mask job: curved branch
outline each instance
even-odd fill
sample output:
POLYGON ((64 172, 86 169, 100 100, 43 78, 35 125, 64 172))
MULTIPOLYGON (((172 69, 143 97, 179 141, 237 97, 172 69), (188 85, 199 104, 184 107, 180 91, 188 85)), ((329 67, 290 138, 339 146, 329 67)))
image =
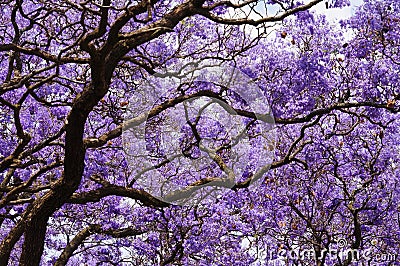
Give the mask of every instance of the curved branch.
POLYGON ((112 184, 98 176, 95 176, 90 179, 102 185, 102 187, 92 191, 79 193, 75 193, 65 202, 75 204, 85 204, 89 202, 98 202, 103 198, 109 196, 118 196, 125 197, 137 200, 141 202, 146 206, 162 207, 166 207, 170 205, 170 204, 161 201, 151 195, 143 190, 133 188, 129 188, 116 185, 112 184))
POLYGON ((117 238, 121 238, 123 237, 139 235, 144 233, 144 231, 137 230, 130 227, 126 228, 118 229, 102 229, 101 225, 96 224, 90 225, 79 232, 66 246, 57 260, 54 265, 57 266, 62 266, 66 265, 73 254, 83 242, 85 239, 94 234, 103 234, 117 238))
MULTIPOLYGON (((264 23, 275 22, 281 21, 287 17, 296 13, 307 10, 325 0, 314 0, 307 4, 296 7, 288 10, 281 14, 275 16, 262 18, 263 19, 255 20, 246 18, 234 19, 230 19, 219 17, 211 13, 213 7, 207 8, 200 8, 197 12, 201 15, 215 22, 220 24, 237 25, 242 25, 246 24, 256 26, 264 23)), ((235 7, 233 4, 230 6, 235 7)))
POLYGON ((11 43, 9 44, 1 44, 0 47, 0 52, 5 51, 10 51, 19 52, 23 54, 29 55, 33 55, 52 62, 59 63, 70 63, 85 64, 89 63, 90 60, 88 58, 72 57, 59 57, 50 53, 44 51, 37 48, 28 48, 24 47, 11 43))

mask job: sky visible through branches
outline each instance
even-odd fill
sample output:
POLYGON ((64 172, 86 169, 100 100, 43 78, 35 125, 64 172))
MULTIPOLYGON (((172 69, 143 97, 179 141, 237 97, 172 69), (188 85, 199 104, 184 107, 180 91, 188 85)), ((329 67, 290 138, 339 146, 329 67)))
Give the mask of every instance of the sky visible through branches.
POLYGON ((400 2, 396 0, 258 0, 233 1, 217 0, 85 0, 42 1, 38 0, 0 0, 0 265, 261 265, 400 265, 400 119, 400 2))

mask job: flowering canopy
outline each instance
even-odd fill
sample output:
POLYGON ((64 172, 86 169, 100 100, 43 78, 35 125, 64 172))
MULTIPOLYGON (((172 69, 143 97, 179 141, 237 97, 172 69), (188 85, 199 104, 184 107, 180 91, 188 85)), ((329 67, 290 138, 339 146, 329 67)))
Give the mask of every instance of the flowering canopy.
MULTIPOLYGON (((400 251, 399 159, 400 41, 400 4, 397 0, 365 1, 352 17, 336 25, 312 11, 312 7, 326 4, 327 9, 349 5, 346 0, 287 0, 211 1, 199 0, 177 1, 63 0, 59 1, 9 0, 0 2, 2 13, 0 20, 0 124, 2 136, 0 140, 0 265, 138 265, 265 265, 270 261, 303 265, 351 265, 355 260, 379 262, 394 260, 390 255, 400 251), (228 190, 203 207, 174 205, 150 194, 139 186, 124 153, 122 137, 124 114, 127 108, 140 108, 140 102, 127 103, 141 85, 163 69, 170 69, 181 62, 192 62, 205 59, 223 62, 240 70, 260 88, 274 116, 276 135, 273 145, 263 147, 274 152, 275 158, 268 165, 269 171, 258 171, 250 164, 228 190), (330 252, 341 248, 369 252, 367 256, 343 256, 330 252), (311 249, 314 256, 295 256, 286 251, 297 252, 311 249), (253 177, 259 177, 260 183, 248 186, 253 177)), ((210 82, 195 82, 170 88, 169 94, 159 100, 146 115, 146 148, 164 177, 174 176, 181 180, 191 180, 190 187, 214 181, 229 170, 225 165, 231 159, 235 141, 227 141, 227 123, 200 116, 185 120, 186 126, 178 129, 183 158, 194 160, 204 151, 212 157, 214 163, 208 167, 184 172, 171 159, 162 161, 163 150, 158 145, 158 127, 167 112, 185 100, 200 96, 210 96, 227 111, 234 110, 240 116, 250 143, 259 143, 259 117, 247 109, 244 99, 210 82), (213 151, 203 145, 205 140, 213 142, 213 151)), ((249 157, 259 154, 258 145, 253 145, 249 157)))

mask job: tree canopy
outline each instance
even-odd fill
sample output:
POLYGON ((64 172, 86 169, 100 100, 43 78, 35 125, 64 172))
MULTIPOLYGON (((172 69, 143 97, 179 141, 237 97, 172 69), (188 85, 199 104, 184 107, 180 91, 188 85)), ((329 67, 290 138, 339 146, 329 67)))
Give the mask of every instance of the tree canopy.
POLYGON ((400 106, 400 2, 396 0, 364 0, 350 18, 334 22, 315 9, 342 8, 351 4, 349 0, 247 0, 243 1, 207 0, 168 1, 148 0, 90 0, 82 1, 0 0, 0 43, 0 265, 270 265, 351 265, 381 263, 394 266, 400 249, 399 114, 400 106), (201 204, 180 204, 200 191, 208 195, 216 188, 218 193, 201 204), (204 79, 201 62, 211 62, 220 70, 204 79), (226 81, 232 73, 245 81, 234 86, 226 81), (130 129, 141 128, 140 137, 130 129))

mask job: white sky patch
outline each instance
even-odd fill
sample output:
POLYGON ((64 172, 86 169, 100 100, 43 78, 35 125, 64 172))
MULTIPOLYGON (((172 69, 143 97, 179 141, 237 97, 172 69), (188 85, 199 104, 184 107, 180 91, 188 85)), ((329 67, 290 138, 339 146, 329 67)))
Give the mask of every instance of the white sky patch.
POLYGON ((320 3, 310 9, 314 11, 318 14, 322 14, 326 16, 327 20, 334 22, 341 20, 347 19, 354 15, 357 8, 363 4, 363 0, 350 0, 351 4, 350 6, 341 8, 332 8, 326 9, 325 2, 320 3))
MULTIPOLYGON (((351 5, 346 7, 340 8, 326 8, 324 1, 314 6, 310 9, 314 11, 318 14, 324 14, 328 20, 332 21, 344 19, 347 19, 354 15, 357 8, 363 4, 364 0, 350 0, 351 5)), ((278 4, 270 5, 265 5, 263 1, 259 1, 256 8, 255 7, 256 12, 250 12, 250 8, 246 6, 241 11, 248 15, 250 19, 258 20, 266 16, 274 16, 280 13, 280 8, 278 4)), ((228 17, 234 18, 236 16, 241 17, 245 14, 241 13, 239 16, 238 10, 230 10, 233 12, 228 13, 228 17)))
MULTIPOLYGON (((348 19, 355 14, 357 8, 363 4, 364 0, 350 0, 350 6, 345 7, 341 8, 332 8, 326 9, 325 0, 309 9, 319 15, 325 15, 327 20, 332 23, 339 25, 339 21, 348 19)), ((246 7, 243 9, 244 13, 239 12, 239 15, 236 10, 231 10, 225 17, 234 18, 243 17, 244 14, 247 14, 249 19, 259 20, 263 17, 268 16, 274 16, 279 14, 280 9, 279 5, 265 5, 263 1, 259 1, 256 8, 255 7, 256 12, 251 12, 250 8, 246 7)), ((278 29, 282 25, 281 22, 267 24, 269 27, 268 33, 269 31, 270 33, 268 38, 274 39, 273 31, 278 29)), ((244 30, 253 37, 257 37, 257 31, 255 27, 249 26, 241 26, 241 29, 244 30)), ((345 35, 346 39, 351 39, 352 34, 350 31, 345 35)))

